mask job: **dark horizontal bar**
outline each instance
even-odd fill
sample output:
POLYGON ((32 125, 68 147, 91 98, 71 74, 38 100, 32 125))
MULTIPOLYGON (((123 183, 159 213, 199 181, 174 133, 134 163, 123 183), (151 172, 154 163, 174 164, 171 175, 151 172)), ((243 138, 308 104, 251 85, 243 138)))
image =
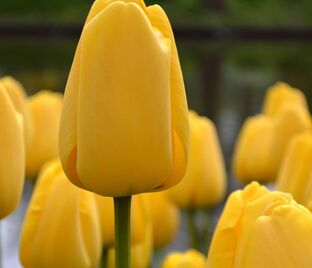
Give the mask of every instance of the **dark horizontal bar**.
MULTIPOLYGON (((202 39, 225 40, 301 40, 312 41, 312 27, 302 28, 279 28, 277 27, 273 28, 256 27, 215 27, 199 25, 175 25, 173 28, 177 38, 190 39, 202 39)), ((35 22, 31 23, 24 23, 0 22, 0 37, 21 38, 31 37, 40 38, 78 38, 81 32, 83 25, 81 24, 67 24, 39 23, 35 22)))

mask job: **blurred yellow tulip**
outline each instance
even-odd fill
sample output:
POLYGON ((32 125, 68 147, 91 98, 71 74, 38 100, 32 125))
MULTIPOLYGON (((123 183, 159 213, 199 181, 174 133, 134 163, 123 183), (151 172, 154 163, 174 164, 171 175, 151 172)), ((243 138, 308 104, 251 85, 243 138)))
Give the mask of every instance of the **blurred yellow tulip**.
POLYGON ((301 204, 306 205, 312 196, 312 132, 306 132, 297 135, 292 139, 287 150, 282 164, 277 178, 277 182, 276 189, 282 191, 291 193, 295 200, 301 204))
POLYGON ((216 129, 212 121, 205 117, 199 116, 194 112, 189 112, 190 130, 190 155, 186 173, 182 181, 177 185, 168 191, 168 195, 171 201, 181 208, 197 208, 210 206, 214 205, 222 200, 225 194, 226 186, 226 175, 223 158, 219 143, 216 129))
POLYGON ((266 182, 272 181, 274 179, 274 172, 272 162, 272 154, 274 134, 274 123, 272 119, 263 115, 259 115, 247 118, 241 130, 235 146, 232 163, 234 175, 240 182, 245 183, 255 180, 266 182))
POLYGON ((287 84, 283 82, 277 82, 277 83, 269 88, 268 89, 265 98, 263 106, 263 113, 268 116, 273 117, 277 116, 279 112, 280 112, 284 105, 286 105, 289 103, 294 103, 299 105, 303 107, 308 111, 308 107, 306 99, 303 93, 298 89, 294 88, 287 84))
POLYGON ((0 119, 1 123, 0 140, 1 155, 0 160, 0 219, 4 218, 15 210, 19 204, 22 193, 24 178, 24 169, 25 154, 23 124, 22 116, 16 111, 10 98, 2 84, 0 84, 0 119))
POLYGON ((28 101, 28 106, 31 114, 33 125, 33 135, 26 156, 26 175, 31 176, 36 175, 44 163, 58 156, 58 138, 59 122, 62 104, 62 94, 44 90, 46 91, 41 91, 30 97, 28 101))
POLYGON ((101 235, 98 215, 94 195, 73 185, 68 181, 63 172, 60 162, 57 160, 46 165, 41 172, 28 208, 22 229, 20 245, 20 259, 24 268, 47 268, 64 267, 97 268, 101 252, 101 235))
POLYGON ((32 125, 31 118, 29 110, 27 106, 26 97, 27 97, 26 92, 23 86, 16 80, 12 77, 10 76, 6 76, 0 79, 0 84, 4 87, 10 98, 17 112, 21 114, 23 118, 24 132, 26 151, 27 149, 31 139, 32 133, 32 125))
MULTIPOLYGON (((135 242, 132 238, 131 245, 131 268, 148 268, 151 262, 152 258, 153 243, 152 222, 152 218, 151 218, 149 201, 147 196, 143 194, 133 196, 133 206, 132 211, 136 211, 133 218, 134 218, 133 222, 134 228, 141 232, 140 240, 136 239, 135 242), (140 217, 142 218, 140 220, 136 219, 140 217)), ((115 251, 113 247, 110 247, 108 253, 108 268, 115 268, 115 251)))
POLYGON ((215 231, 208 256, 207 268, 261 268, 265 267, 276 268, 310 268, 312 261, 312 247, 310 246, 312 242, 312 214, 304 207, 298 204, 292 199, 291 195, 276 191, 270 192, 264 187, 255 182, 246 186, 244 190, 239 190, 232 193, 227 202, 215 231))
POLYGON ((282 107, 274 120, 274 134, 272 154, 272 162, 275 176, 277 176, 278 171, 290 141, 294 135, 311 129, 311 118, 309 112, 303 107, 295 103, 288 103, 282 107))
POLYGON ((91 8, 79 41, 66 87, 60 126, 60 156, 65 171, 71 181, 78 186, 105 196, 118 197, 156 190, 166 189, 178 183, 183 176, 186 168, 188 152, 188 128, 187 105, 182 74, 171 26, 165 12, 157 5, 146 7, 142 0, 117 1, 113 0, 96 0, 91 8))
POLYGON ((160 248, 164 247, 170 243, 175 237, 179 228, 180 222, 180 214, 178 208, 174 204, 170 202, 165 192, 159 192, 155 193, 150 193, 146 194, 149 199, 151 212, 152 216, 153 236, 154 248, 160 248))
POLYGON ((161 267, 164 268, 204 268, 205 266, 205 256, 198 252, 194 250, 189 250, 184 253, 176 252, 170 253, 165 259, 161 267))

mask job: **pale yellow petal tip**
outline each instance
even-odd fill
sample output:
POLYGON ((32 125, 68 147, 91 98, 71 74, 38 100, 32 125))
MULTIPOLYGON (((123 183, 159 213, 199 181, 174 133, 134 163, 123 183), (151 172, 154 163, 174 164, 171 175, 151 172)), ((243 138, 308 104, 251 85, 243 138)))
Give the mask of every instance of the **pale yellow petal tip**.
POLYGON ((161 267, 164 268, 178 268, 182 267, 193 268, 205 268, 205 266, 206 260, 204 255, 195 250, 191 249, 183 253, 181 252, 173 252, 168 255, 165 259, 161 267))

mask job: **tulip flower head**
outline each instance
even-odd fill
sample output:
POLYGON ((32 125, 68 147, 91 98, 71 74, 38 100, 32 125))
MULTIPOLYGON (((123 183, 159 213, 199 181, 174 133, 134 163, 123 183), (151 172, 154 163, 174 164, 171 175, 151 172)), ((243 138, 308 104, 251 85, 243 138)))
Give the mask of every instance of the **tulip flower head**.
POLYGON ((62 164, 69 179, 76 185, 104 196, 119 197, 145 192, 167 189, 179 182, 185 171, 188 153, 188 128, 187 105, 182 74, 171 26, 165 12, 157 5, 146 7, 142 0, 96 0, 91 8, 81 35, 66 86, 60 126, 59 145, 62 164))
POLYGON ((198 115, 194 112, 189 112, 190 130, 190 157, 185 176, 180 183, 168 191, 169 198, 178 206, 182 208, 197 208, 211 206, 216 204, 221 201, 225 194, 226 186, 226 175, 223 157, 219 143, 216 129, 212 121, 207 118, 198 115))
POLYGON ((194 250, 189 250, 184 253, 176 252, 174 252, 168 255, 164 261, 161 267, 164 268, 204 268, 205 266, 205 257, 200 253, 194 250))
POLYGON ((27 150, 26 161, 26 174, 29 176, 33 176, 37 174, 44 163, 57 157, 58 155, 58 140, 59 122, 62 104, 62 94, 44 90, 37 93, 29 98, 28 105, 31 114, 33 125, 33 133, 31 141, 29 145, 29 150, 27 150))
POLYGON ((207 268, 261 268, 265 267, 276 268, 292 268, 296 267, 305 268, 311 267, 312 259, 312 247, 308 246, 312 244, 312 234, 310 231, 312 227, 312 215, 309 210, 295 202, 290 195, 276 191, 270 192, 264 187, 255 182, 246 186, 244 190, 238 190, 230 195, 215 231, 208 255, 207 268))
POLYGON ((28 208, 22 229, 20 247, 20 259, 24 268, 44 268, 67 267, 96 268, 98 267, 101 251, 101 235, 98 215, 94 195, 73 185, 68 181, 63 172, 59 161, 53 161, 44 167, 40 174, 32 197, 28 208))
POLYGON ((0 119, 1 123, 0 140, 1 155, 0 160, 0 187, 1 191, 0 198, 0 220, 14 211, 17 207, 21 198, 24 180, 24 170, 25 152, 24 139, 23 120, 21 115, 16 110, 7 92, 0 82, 0 119))

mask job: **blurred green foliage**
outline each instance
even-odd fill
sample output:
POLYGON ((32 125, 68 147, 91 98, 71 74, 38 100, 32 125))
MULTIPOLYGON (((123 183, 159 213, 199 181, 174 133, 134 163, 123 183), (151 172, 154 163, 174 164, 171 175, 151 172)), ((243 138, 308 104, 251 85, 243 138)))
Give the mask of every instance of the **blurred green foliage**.
MULTIPOLYGON (((224 26, 231 25, 263 25, 261 26, 274 25, 293 26, 312 25, 312 0, 214 0, 146 0, 146 4, 161 4, 167 12, 171 20, 175 23, 185 24, 188 23, 202 23, 212 25, 224 26)), ((21 19, 26 20, 71 21, 83 21, 93 1, 88 0, 1 0, 0 20, 21 19)))

